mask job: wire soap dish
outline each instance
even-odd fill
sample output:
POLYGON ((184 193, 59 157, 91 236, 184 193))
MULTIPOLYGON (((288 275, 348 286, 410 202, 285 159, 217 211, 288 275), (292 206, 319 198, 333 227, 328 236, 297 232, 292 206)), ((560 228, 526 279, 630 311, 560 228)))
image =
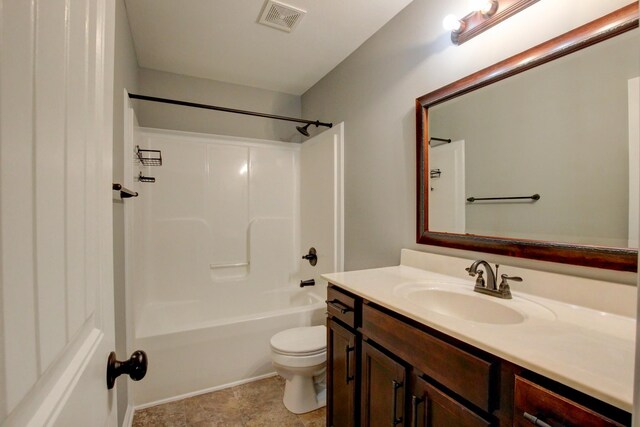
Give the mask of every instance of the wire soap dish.
POLYGON ((161 150, 142 149, 138 146, 136 146, 136 154, 138 159, 142 165, 147 166, 162 166, 162 159, 161 150))

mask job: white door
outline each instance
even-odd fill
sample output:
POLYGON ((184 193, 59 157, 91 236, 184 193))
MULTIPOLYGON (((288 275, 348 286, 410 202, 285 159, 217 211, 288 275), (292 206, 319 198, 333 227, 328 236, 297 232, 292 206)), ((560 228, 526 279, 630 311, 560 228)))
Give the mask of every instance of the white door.
POLYGON ((0 407, 0 426, 44 426, 87 427, 116 425, 114 391, 107 391, 105 376, 107 356, 114 347, 111 196, 113 57, 115 6, 112 0, 1 0, 0 5, 0 407))
POLYGON ((429 230, 432 231, 464 234, 466 229, 465 200, 465 144, 463 139, 449 143, 429 148, 429 168, 430 176, 429 183, 430 187, 429 198, 429 230))
POLYGON ((317 252, 317 263, 314 268, 304 260, 301 271, 301 280, 315 279, 317 283, 326 283, 319 274, 342 271, 344 267, 343 253, 344 248, 343 167, 343 154, 344 124, 340 123, 303 143, 301 150, 301 185, 301 213, 300 256, 306 253, 313 246, 317 252))

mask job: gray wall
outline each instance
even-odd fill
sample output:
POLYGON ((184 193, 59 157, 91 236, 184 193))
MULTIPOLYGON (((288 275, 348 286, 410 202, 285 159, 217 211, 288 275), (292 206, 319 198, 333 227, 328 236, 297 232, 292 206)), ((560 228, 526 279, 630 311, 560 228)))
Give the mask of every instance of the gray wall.
POLYGON ((464 0, 439 1, 427 0, 414 0, 411 4, 306 93, 302 96, 303 116, 319 116, 328 121, 345 122, 345 239, 346 269, 350 270, 397 264, 402 247, 490 260, 521 266, 631 283, 635 283, 635 276, 631 274, 457 251, 416 244, 416 193, 415 98, 628 4, 628 0, 562 0, 538 2, 522 12, 461 46, 452 45, 441 23, 444 16, 450 13, 464 16, 468 2, 464 0))
MULTIPOLYGON (((279 115, 295 117, 301 117, 301 100, 300 96, 210 80, 147 69, 139 69, 140 94, 161 97, 279 115)), ((264 139, 286 141, 299 141, 299 135, 295 128, 295 123, 208 110, 190 108, 150 102, 136 101, 135 108, 140 126, 264 139)))
MULTIPOLYGON (((138 66, 126 12, 124 0, 116 0, 116 21, 114 74, 113 139, 113 182, 123 182, 123 174, 124 100, 123 93, 125 88, 131 92, 136 91, 138 87, 137 82, 138 66)), ((119 360, 127 359, 127 330, 126 301, 124 268, 125 264, 124 253, 124 207, 122 202, 113 202, 114 287, 116 334, 116 350, 119 360)), ((118 425, 122 425, 128 404, 128 380, 119 380, 117 384, 118 425)))
POLYGON ((429 110, 429 135, 465 141, 466 195, 478 197, 514 196, 539 193, 543 196, 539 202, 479 202, 466 205, 466 233, 587 244, 626 247, 628 239, 629 192, 628 80, 640 75, 639 56, 633 54, 640 43, 640 31, 636 30, 558 60, 436 106, 429 110))

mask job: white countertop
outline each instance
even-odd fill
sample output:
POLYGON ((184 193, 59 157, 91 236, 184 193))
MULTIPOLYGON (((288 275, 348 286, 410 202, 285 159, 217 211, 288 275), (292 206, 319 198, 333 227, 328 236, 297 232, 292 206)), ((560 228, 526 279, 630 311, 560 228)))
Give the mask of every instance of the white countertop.
POLYGON ((475 281, 433 272, 405 265, 391 267, 322 275, 325 279, 368 300, 525 368, 548 377, 632 413, 636 320, 632 318, 528 294, 512 290, 514 300, 502 300, 493 296, 477 295, 507 306, 515 304, 527 304, 538 307, 549 314, 541 316, 527 316, 522 323, 499 325, 475 322, 445 315, 426 309, 416 302, 402 296, 397 287, 407 283, 437 281, 440 288, 450 282, 452 289, 467 286, 472 289, 475 281))

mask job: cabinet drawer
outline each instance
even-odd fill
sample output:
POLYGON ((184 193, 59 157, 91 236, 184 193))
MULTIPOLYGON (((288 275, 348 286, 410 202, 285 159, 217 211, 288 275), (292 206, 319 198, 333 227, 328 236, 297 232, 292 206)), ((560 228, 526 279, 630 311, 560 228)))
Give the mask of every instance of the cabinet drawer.
POLYGON ((602 427, 621 426, 623 425, 609 419, 602 415, 572 401, 524 378, 516 376, 515 381, 514 426, 521 427, 530 427, 535 424, 535 418, 552 426, 575 427, 602 427))
POLYGON ((337 288, 331 286, 327 288, 327 312, 333 317, 339 320, 351 328, 355 328, 355 309, 356 303, 354 298, 342 292, 337 288))
POLYGON ((489 412, 493 409, 490 397, 494 379, 492 374, 494 370, 493 362, 482 359, 384 313, 370 306, 363 304, 362 331, 364 335, 381 345, 425 374, 483 410, 489 412))

